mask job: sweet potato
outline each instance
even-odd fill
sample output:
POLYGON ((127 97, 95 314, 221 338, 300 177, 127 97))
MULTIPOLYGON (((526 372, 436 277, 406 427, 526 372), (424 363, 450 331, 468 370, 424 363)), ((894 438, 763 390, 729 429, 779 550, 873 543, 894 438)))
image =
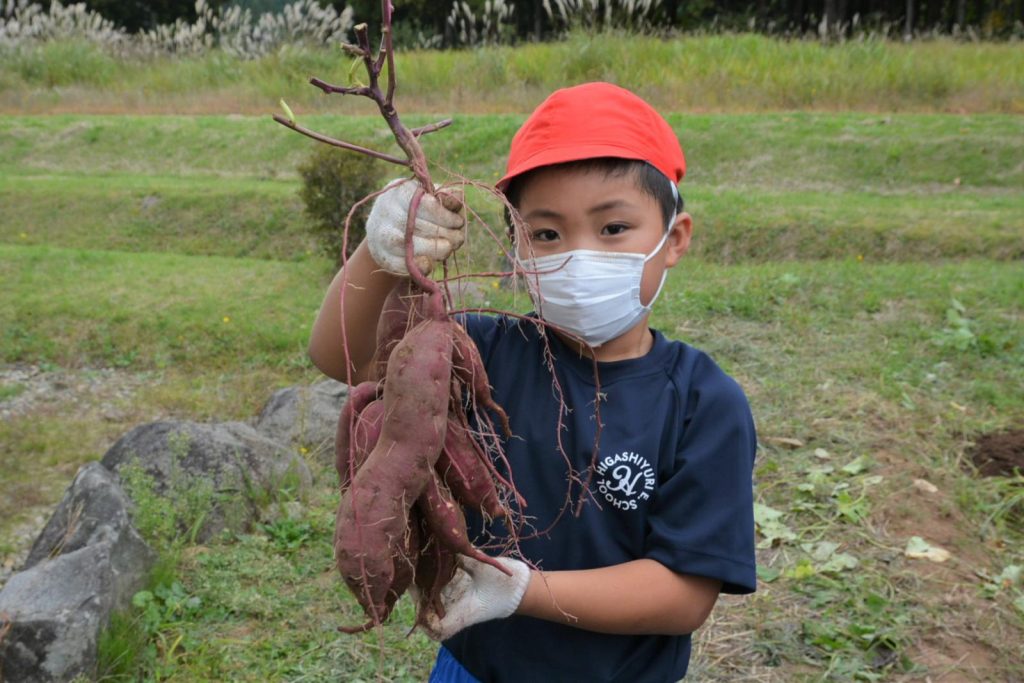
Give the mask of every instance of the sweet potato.
MULTIPOLYGON (((381 612, 375 615, 377 621, 372 617, 363 624, 353 627, 338 627, 339 631, 350 634, 363 632, 386 620, 397 601, 413 582, 418 569, 418 564, 421 553, 422 525, 415 521, 409 527, 400 555, 395 560, 394 566, 395 570, 393 579, 384 596, 381 612)), ((358 595, 363 588, 361 584, 346 577, 346 582, 354 594, 358 595)))
POLYGON ((355 454, 355 459, 353 463, 353 469, 358 470, 378 442, 383 428, 385 406, 383 399, 377 399, 369 403, 356 418, 352 436, 352 442, 355 454))
POLYGON ((346 463, 342 464, 339 457, 338 464, 340 489, 344 490, 350 482, 351 473, 356 472, 366 460, 378 441, 383 427, 384 405, 382 399, 375 399, 369 403, 357 414, 352 417, 352 426, 345 453, 347 457, 346 463))
POLYGON ((377 624, 386 612, 387 593, 396 578, 395 558, 399 558, 409 524, 409 510, 433 478, 433 469, 442 449, 446 432, 451 374, 452 339, 451 324, 446 321, 427 320, 411 330, 395 347, 388 363, 383 400, 386 418, 377 444, 356 473, 348 490, 343 493, 336 518, 335 539, 335 559, 338 567, 368 615, 377 624))
POLYGON ((440 590, 451 580, 458 552, 508 571, 470 543, 460 502, 492 517, 506 516, 497 484, 505 485, 514 497, 514 487, 502 478, 470 430, 463 401, 496 415, 508 431, 508 421, 503 410, 494 403, 479 353, 463 327, 434 310, 425 295, 415 294, 415 287, 407 284, 394 287, 378 328, 377 364, 384 379, 356 387, 339 427, 337 464, 342 490, 335 526, 335 561, 342 576, 369 618, 366 624, 342 629, 352 633, 384 622, 398 598, 414 580, 423 594, 418 609, 441 613, 440 590))
POLYGON ((461 424, 457 416, 451 415, 449 419, 443 450, 437 462, 436 469, 456 500, 462 505, 476 509, 493 518, 503 517, 506 513, 500 502, 498 490, 484 461, 487 456, 473 439, 467 427, 461 424))
POLYGON ((368 404, 377 398, 378 382, 366 381, 351 389, 340 413, 336 434, 335 452, 336 456, 335 463, 341 488, 345 487, 356 467, 351 464, 352 453, 353 449, 351 440, 352 428, 359 416, 368 404))
POLYGON ((453 370, 454 374, 470 388, 473 399, 477 406, 481 406, 488 409, 498 416, 504 432, 508 436, 512 435, 508 418, 506 413, 493 399, 485 368, 476 346, 462 325, 452 322, 452 330, 454 347, 453 370))
POLYGON ((504 573, 512 575, 508 569, 473 546, 468 539, 465 518, 461 508, 454 501, 451 494, 436 473, 432 472, 421 498, 416 503, 425 520, 427 528, 441 544, 456 552, 473 558, 496 567, 504 573))
POLYGON ((415 506, 412 513, 419 528, 421 538, 425 539, 420 548, 420 554, 417 561, 414 580, 419 592, 419 598, 417 606, 417 623, 424 623, 427 614, 432 613, 442 618, 445 613, 441 599, 441 592, 454 576, 457 566, 457 556, 455 552, 440 543, 430 533, 421 514, 415 506))
POLYGON ((376 348, 372 364, 374 377, 383 378, 386 374, 387 362, 395 346, 411 328, 426 319, 426 295, 416 290, 409 279, 403 279, 396 284, 386 298, 376 327, 376 348))

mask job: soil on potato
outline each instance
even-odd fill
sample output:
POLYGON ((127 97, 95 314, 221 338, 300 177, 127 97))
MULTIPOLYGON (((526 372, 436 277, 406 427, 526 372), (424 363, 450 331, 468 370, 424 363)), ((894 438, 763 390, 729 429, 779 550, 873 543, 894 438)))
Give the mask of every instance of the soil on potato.
POLYGON ((1011 477, 1018 473, 1024 474, 1024 429, 1018 429, 1001 432, 984 434, 977 438, 973 447, 967 453, 977 469, 979 474, 983 476, 1002 476, 1011 477))

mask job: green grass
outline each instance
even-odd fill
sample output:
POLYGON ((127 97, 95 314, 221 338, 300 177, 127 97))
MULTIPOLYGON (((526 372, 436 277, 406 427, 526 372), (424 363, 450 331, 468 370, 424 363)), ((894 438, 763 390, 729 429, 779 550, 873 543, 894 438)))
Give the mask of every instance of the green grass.
MULTIPOLYGON (((65 366, 111 365, 156 370, 172 367, 185 371, 305 367, 305 343, 326 282, 322 260, 291 262, 154 253, 131 253, 32 246, 0 246, 4 290, 11 293, 0 312, 4 332, 0 347, 7 362, 47 362, 65 366)), ((983 346, 975 353, 954 355, 959 363, 971 362, 965 370, 966 388, 1017 376, 1001 368, 990 378, 981 370, 990 359, 1024 360, 1017 324, 1020 311, 1014 304, 1024 300, 1024 281, 1018 264, 980 261, 941 265, 932 263, 873 265, 852 260, 829 263, 772 263, 727 267, 689 258, 672 272, 653 322, 678 336, 690 328, 670 322, 722 317, 764 326, 758 333, 778 332, 806 349, 813 348, 816 332, 873 334, 866 346, 854 345, 842 354, 852 366, 888 386, 894 374, 913 382, 950 352, 940 344, 950 300, 961 301, 983 346), (886 356, 878 356, 873 349, 884 343, 889 347, 886 356)), ((1001 409, 1022 398, 1020 385, 1008 382, 1004 392, 985 395, 1001 409)), ((780 339, 765 339, 765 349, 785 350, 780 339)), ((969 403, 964 395, 950 399, 969 403)), ((715 341, 700 339, 702 347, 715 341)))
POLYGON ((84 175, 52 175, 8 176, 0 195, 6 210, 0 221, 0 233, 6 243, 22 245, 61 245, 87 249, 110 249, 122 251, 162 251, 186 254, 297 261, 315 252, 316 244, 306 229, 306 221, 294 182, 222 179, 214 183, 195 178, 120 174, 84 175))
MULTIPOLYGON (((1024 172, 1018 160, 1024 155, 1024 119, 1007 116, 865 115, 779 114, 714 116, 669 115, 686 149, 690 171, 682 187, 697 228, 693 254, 708 260, 731 262, 859 256, 873 261, 973 257, 1013 260, 1024 256, 1024 172)), ((168 117, 54 116, 0 118, 0 202, 0 241, 22 245, 50 244, 87 249, 157 250, 181 253, 295 260, 305 259, 315 247, 305 231, 295 169, 315 143, 290 133, 265 117, 168 117)), ((503 167, 506 146, 521 116, 466 116, 425 142, 440 179, 451 173, 492 182, 503 167)), ((305 123, 324 132, 390 149, 383 126, 371 118, 312 116, 305 123)), ((473 204, 493 226, 500 225, 496 202, 479 199, 473 204)), ((486 241, 478 241, 477 259, 494 255, 486 241)))
POLYGON ((155 606, 122 619, 106 639, 100 671, 111 680, 161 679, 254 681, 283 680, 370 680, 408 681, 425 680, 434 649, 423 634, 407 635, 413 612, 408 598, 401 600, 393 622, 380 632, 348 637, 338 633, 336 627, 361 623, 363 616, 332 568, 333 490, 322 485, 314 502, 300 519, 281 518, 249 534, 225 536, 204 547, 185 552, 174 573, 154 582, 155 606), (141 631, 152 633, 140 646, 136 634, 141 631), (149 643, 165 643, 163 651, 149 643))
POLYGON ((23 393, 25 389, 24 386, 15 384, 0 384, 0 401, 6 401, 14 398, 23 393))
MULTIPOLYGON (((944 575, 936 578, 900 554, 906 536, 883 530, 894 520, 904 520, 910 531, 927 537, 933 530, 927 518, 896 508, 917 471, 946 489, 969 488, 959 506, 946 499, 945 514, 969 515, 981 524, 955 549, 967 569, 995 575, 1007 564, 1021 561, 1018 528, 980 523, 998 496, 995 483, 972 480, 958 468, 962 436, 1024 419, 1024 342, 1019 332, 1024 310, 1024 286, 1018 265, 976 261, 953 264, 870 264, 853 261, 723 266, 691 259, 672 272, 653 324, 706 350, 741 381, 750 396, 764 445, 757 473, 761 502, 781 511, 796 539, 762 551, 761 563, 772 580, 761 585, 758 597, 731 615, 734 631, 752 633, 759 660, 774 660, 781 676, 806 666, 837 681, 875 673, 883 680, 901 680, 901 672, 923 671, 914 648, 938 620, 951 621, 939 599, 948 588, 944 575), (950 298, 961 301, 981 346, 962 351, 941 343, 950 298), (765 440, 778 435, 800 439, 806 446, 790 451, 765 440), (831 567, 826 560, 838 552, 856 559, 857 569, 831 567), (974 548, 974 534, 981 534, 995 553, 974 548), (820 559, 823 541, 839 544, 830 556, 820 559)), ((330 570, 334 475, 321 467, 314 499, 296 528, 266 528, 251 535, 221 539, 194 551, 178 568, 183 592, 198 599, 202 607, 157 629, 160 641, 179 642, 179 649, 147 663, 168 678, 248 680, 355 679, 423 680, 433 647, 421 636, 404 638, 411 616, 407 601, 383 631, 356 638, 334 635, 334 626, 359 621, 359 614, 330 570)), ((1024 625, 1009 602, 1017 594, 1009 589, 979 604, 998 621, 977 626, 1018 632, 1024 625)), ((988 680, 1020 670, 1010 658, 993 662, 988 680)), ((506 293, 494 302, 516 306, 506 293)), ((715 670, 716 680, 738 679, 715 670)), ((964 606, 965 619, 979 616, 964 606)))
POLYGON ((93 363, 118 366, 215 370, 303 364, 306 339, 322 293, 322 264, 175 255, 171 253, 126 253, 44 247, 0 246, 0 280, 11 295, 2 307, 4 361, 51 362, 71 366, 93 363))
MULTIPOLYGON (((694 251, 673 270, 652 319, 657 328, 706 350, 744 385, 754 410, 762 445, 756 470, 758 501, 776 511, 775 526, 760 526, 762 582, 755 596, 721 605, 699 634, 693 668, 697 680, 942 680, 1012 680, 1024 674, 1011 645, 1024 635, 1024 587, 995 580, 1024 562, 1018 483, 974 478, 964 464, 974 434, 1024 424, 1024 168, 1024 122, 1006 115, 819 114, 671 115, 691 163, 683 193, 696 221, 694 251), (943 566, 903 557, 905 543, 916 534, 951 551, 955 558, 943 566), (940 491, 928 498, 912 487, 914 478, 928 478, 940 491)), ((0 553, 12 552, 11 529, 56 501, 80 464, 99 458, 120 434, 145 421, 166 417, 218 421, 253 417, 276 388, 318 379, 304 352, 310 328, 332 270, 327 259, 309 254, 294 169, 311 144, 259 117, 8 116, 0 121, 0 361, 85 373, 92 367, 111 367, 138 380, 139 390, 113 402, 121 416, 106 417, 106 405, 47 404, 0 422, 0 553)), ((203 547, 175 546, 134 611, 118 618, 103 641, 103 680, 424 680, 435 649, 421 634, 406 635, 413 616, 407 599, 384 630, 353 638, 334 629, 362 618, 332 568, 333 472, 313 462, 316 486, 297 518, 268 520, 250 533, 216 538, 203 547)), ((477 179, 492 180, 519 115, 461 116, 454 129, 427 138, 427 153, 445 166, 477 179)), ((366 142, 387 144, 375 118, 305 117, 318 128, 366 142)), ((472 268, 493 267, 497 248, 477 227, 467 254, 472 268)), ((477 298, 522 310, 526 299, 495 288, 487 277, 477 298)), ((24 387, 0 384, 0 401, 20 396, 24 387)), ((472 202, 494 221, 495 208, 476 196, 472 202)))
MULTIPOLYGON (((400 90, 407 111, 525 112, 556 87, 593 80, 608 80, 637 88, 658 107, 676 111, 760 111, 797 109, 895 111, 1021 112, 1024 108, 1024 59, 1014 43, 968 43, 945 39, 900 42, 871 39, 831 45, 809 40, 784 41, 753 34, 682 36, 665 39, 614 33, 574 33, 561 42, 457 51, 400 51, 397 56, 400 90)), ((65 111, 179 113, 258 111, 273 107, 281 95, 296 105, 334 111, 368 111, 359 104, 340 104, 304 83, 310 74, 332 81, 346 79, 349 61, 336 51, 292 48, 250 63, 217 52, 202 57, 124 61, 70 40, 17 50, 5 56, 5 70, 0 76, 0 110, 7 112, 54 112, 65 111)))
MULTIPOLYGON (((970 190, 1016 193, 1024 186, 1024 171, 1018 163, 1024 151, 1024 125, 1020 117, 993 115, 883 115, 794 113, 759 115, 706 115, 666 113, 686 152, 689 171, 682 187, 685 192, 689 184, 753 189, 841 191, 874 191, 887 194, 930 194, 970 190)), ((0 118, 0 171, 11 176, 83 175, 144 188, 152 176, 170 183, 217 179, 216 188, 204 186, 203 193, 254 190, 270 187, 258 181, 297 180, 296 166, 316 143, 287 130, 270 120, 274 106, 261 116, 7 116, 0 118)), ((485 182, 503 172, 509 142, 524 115, 456 115, 454 126, 425 138, 424 149, 434 164, 485 182)), ((390 151, 397 149, 377 117, 305 114, 295 110, 302 123, 322 132, 390 151)), ((430 117, 410 116, 409 126, 433 121, 430 117)))

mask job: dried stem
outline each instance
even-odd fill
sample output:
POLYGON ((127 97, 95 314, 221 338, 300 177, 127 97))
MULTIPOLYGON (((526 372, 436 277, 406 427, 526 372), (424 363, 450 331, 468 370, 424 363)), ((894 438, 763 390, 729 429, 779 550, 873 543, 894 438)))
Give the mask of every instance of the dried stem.
POLYGON ((357 152, 385 161, 399 165, 410 167, 410 161, 381 152, 329 137, 306 128, 282 116, 275 114, 272 119, 302 134, 324 143, 341 148, 357 152))
POLYGON ((324 91, 325 94, 332 94, 330 93, 358 95, 369 97, 370 93, 369 88, 362 86, 349 87, 345 86, 338 86, 329 84, 318 78, 312 76, 310 83, 324 91))
POLYGON ((427 126, 411 129, 410 133, 418 138, 423 135, 434 132, 447 127, 453 123, 453 120, 449 118, 427 126))
POLYGON ((279 123, 321 141, 409 167, 420 184, 429 192, 433 193, 434 187, 428 170, 426 158, 417 140, 420 135, 445 127, 451 122, 442 122, 411 131, 403 124, 393 103, 397 82, 394 63, 394 50, 392 40, 392 6, 390 0, 382 0, 382 37, 380 46, 374 56, 370 46, 368 25, 363 23, 354 27, 357 45, 343 45, 346 52, 362 59, 368 75, 369 85, 350 87, 332 85, 314 77, 309 82, 327 94, 355 95, 369 98, 375 102, 401 148, 407 155, 407 161, 398 161, 396 157, 328 137, 301 127, 285 117, 273 116, 279 123), (387 92, 382 91, 379 80, 382 69, 387 67, 387 92))

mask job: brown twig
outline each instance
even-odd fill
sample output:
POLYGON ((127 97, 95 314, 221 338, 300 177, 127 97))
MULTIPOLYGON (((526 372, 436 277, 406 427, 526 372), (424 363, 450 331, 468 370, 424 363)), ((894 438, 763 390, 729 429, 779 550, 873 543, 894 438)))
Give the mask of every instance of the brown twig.
MULTIPOLYGON (((434 186, 427 167, 426 157, 418 140, 419 136, 446 126, 444 121, 412 131, 404 125, 394 105, 394 96, 397 85, 393 56, 394 52, 391 29, 393 8, 389 0, 382 0, 382 31, 381 44, 375 55, 371 51, 368 26, 365 22, 354 26, 356 45, 344 45, 345 51, 362 59, 367 73, 368 85, 350 87, 331 85, 318 78, 311 78, 310 83, 327 94, 358 95, 374 100, 400 148, 406 153, 407 159, 403 161, 396 157, 332 138, 298 126, 293 119, 274 115, 274 121, 321 141, 409 167, 424 190, 416 193, 407 228, 407 243, 411 243, 415 212, 424 191, 434 193, 434 186), (387 92, 381 90, 380 75, 386 64, 387 70, 387 92)), ((413 261, 411 246, 406 254, 406 265, 414 280, 438 302, 442 300, 437 284, 427 278, 417 277, 421 271, 413 261)))
MULTIPOLYGON (((369 98, 375 102, 401 148, 407 154, 407 160, 400 163, 411 168, 415 177, 428 192, 433 192, 434 186, 430 178, 425 155, 417 140, 420 135, 442 128, 450 123, 442 122, 411 131, 402 123, 393 102, 397 84, 394 62, 394 51, 392 39, 392 6, 390 0, 382 0, 382 31, 381 44, 375 55, 371 51, 368 26, 365 22, 355 26, 356 45, 342 45, 346 52, 362 59, 367 72, 368 84, 351 87, 331 85, 318 78, 311 78, 310 83, 327 94, 357 95, 369 98), (386 64, 387 70, 387 86, 386 94, 380 87, 379 77, 386 64)), ((396 163, 395 157, 330 138, 300 127, 291 119, 274 115, 274 120, 292 129, 324 142, 396 163)))
POLYGON ((449 126, 453 123, 453 119, 450 118, 431 124, 409 130, 411 134, 417 137, 440 130, 449 126))
POLYGON ((411 165, 408 160, 333 138, 304 127, 280 115, 274 114, 273 119, 283 125, 311 138, 330 145, 357 152, 388 162, 407 167, 411 165))
POLYGON ((370 96, 369 88, 363 86, 351 87, 331 85, 316 77, 311 77, 310 83, 324 91, 327 94, 335 93, 340 94, 346 94, 366 96, 370 96))

